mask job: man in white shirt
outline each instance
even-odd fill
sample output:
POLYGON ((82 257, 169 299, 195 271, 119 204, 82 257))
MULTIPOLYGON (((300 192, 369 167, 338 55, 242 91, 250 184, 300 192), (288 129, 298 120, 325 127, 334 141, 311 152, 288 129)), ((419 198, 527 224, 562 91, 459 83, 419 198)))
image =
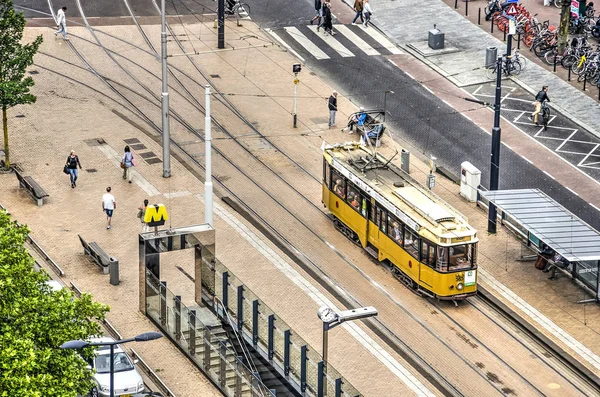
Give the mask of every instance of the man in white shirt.
POLYGON ((111 187, 107 187, 105 193, 102 198, 102 207, 107 216, 107 229, 111 229, 111 221, 114 209, 116 209, 116 202, 114 197, 111 193, 111 187))
POLYGON ((55 37, 56 36, 60 33, 62 33, 64 39, 68 39, 67 38, 66 19, 65 12, 68 8, 65 6, 58 10, 57 14, 56 15, 56 23, 59 28, 55 33, 55 37))

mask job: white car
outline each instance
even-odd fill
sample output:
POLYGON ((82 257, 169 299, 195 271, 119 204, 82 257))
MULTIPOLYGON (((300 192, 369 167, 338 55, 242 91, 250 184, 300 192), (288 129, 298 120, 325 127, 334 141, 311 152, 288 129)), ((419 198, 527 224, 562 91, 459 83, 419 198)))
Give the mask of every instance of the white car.
MULTIPOLYGON (((141 376, 135 368, 134 363, 120 345, 115 345, 114 350, 114 396, 129 397, 133 394, 144 391, 144 383, 141 376)), ((104 397, 110 395, 110 346, 97 346, 96 356, 92 363, 92 368, 95 369, 94 379, 96 384, 91 393, 91 397, 104 397)), ((115 341, 110 337, 103 337, 99 338, 91 338, 90 342, 98 343, 115 341)))

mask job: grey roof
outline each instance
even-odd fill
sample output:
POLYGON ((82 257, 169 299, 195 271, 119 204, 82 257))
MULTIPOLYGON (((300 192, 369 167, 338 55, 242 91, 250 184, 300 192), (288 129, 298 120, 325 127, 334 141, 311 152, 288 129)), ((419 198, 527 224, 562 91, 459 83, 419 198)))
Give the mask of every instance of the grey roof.
POLYGON ((517 190, 479 191, 479 193, 508 215, 515 219, 518 223, 569 261, 577 261, 600 260, 600 233, 538 189, 519 189, 517 190))

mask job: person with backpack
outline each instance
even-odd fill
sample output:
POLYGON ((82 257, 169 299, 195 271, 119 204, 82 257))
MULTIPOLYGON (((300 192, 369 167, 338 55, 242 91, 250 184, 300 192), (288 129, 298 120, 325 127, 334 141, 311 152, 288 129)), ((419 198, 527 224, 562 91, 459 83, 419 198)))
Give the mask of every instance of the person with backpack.
POLYGON ((78 171, 77 167, 79 166, 79 169, 82 169, 79 159, 74 150, 72 150, 66 161, 66 165, 65 165, 68 170, 71 184, 72 188, 76 188, 76 181, 78 177, 78 171))
POLYGON ((366 0, 364 1, 363 10, 364 21, 363 25, 367 28, 368 24, 370 21, 371 16, 373 12, 368 0, 366 0))
POLYGON ((134 158, 129 146, 125 146, 124 150, 124 154, 121 161, 121 168, 123 168, 123 179, 127 179, 129 183, 132 183, 131 168, 131 167, 135 166, 134 162, 134 158))

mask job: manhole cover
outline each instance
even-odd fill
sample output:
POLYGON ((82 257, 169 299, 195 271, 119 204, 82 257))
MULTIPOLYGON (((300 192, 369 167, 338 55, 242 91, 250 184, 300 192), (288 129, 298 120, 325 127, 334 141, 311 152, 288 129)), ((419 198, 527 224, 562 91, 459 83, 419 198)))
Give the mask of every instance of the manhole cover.
POLYGON ((138 150, 146 149, 147 148, 144 144, 138 143, 140 144, 133 144, 129 147, 131 147, 131 149, 138 150))
POLYGON ((151 164, 155 164, 163 162, 160 159, 156 158, 150 158, 152 159, 147 159, 146 162, 151 165, 151 164))
POLYGON ((140 143, 139 139, 135 138, 128 138, 130 139, 125 139, 124 141, 129 144, 131 144, 140 143))
POLYGON ((142 158, 147 159, 153 157, 158 157, 152 152, 144 152, 139 154, 142 158))
POLYGON ((93 169, 94 168, 90 169, 86 169, 86 172, 91 173, 96 173, 97 171, 97 169, 93 169))

